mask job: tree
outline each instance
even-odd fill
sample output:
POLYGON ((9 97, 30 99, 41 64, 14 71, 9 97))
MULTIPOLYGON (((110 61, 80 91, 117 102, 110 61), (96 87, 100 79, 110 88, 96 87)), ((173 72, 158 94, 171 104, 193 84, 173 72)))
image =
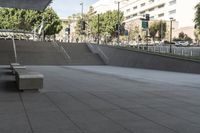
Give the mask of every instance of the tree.
POLYGON ((187 36, 184 32, 180 32, 178 37, 180 38, 178 39, 185 40, 183 39, 187 36))
POLYGON ((149 32, 150 36, 153 40, 154 42, 155 40, 155 38, 157 33, 159 29, 159 26, 157 22, 155 21, 153 22, 152 22, 149 28, 149 32))
POLYGON ((195 29, 194 36, 195 34, 195 39, 197 43, 198 45, 200 41, 200 30, 199 29, 195 29))
POLYGON ((44 26, 45 35, 54 35, 58 33, 62 30, 62 26, 61 21, 58 16, 52 8, 48 8, 45 10, 46 11, 41 14, 44 15, 45 27, 44 26))
POLYGON ((172 40, 177 41, 185 41, 192 42, 192 40, 188 35, 183 32, 180 32, 178 38, 175 38, 172 40))
MULTIPOLYGON (((100 25, 99 26, 100 30, 100 34, 101 36, 105 36, 110 35, 112 39, 113 38, 116 36, 116 32, 117 30, 116 26, 118 23, 118 11, 106 11, 108 12, 99 15, 100 17, 100 22, 99 20, 100 25)), ((97 35, 98 31, 98 15, 94 15, 89 24, 91 27, 93 34, 97 35)), ((122 29, 122 25, 124 18, 123 14, 121 11, 119 15, 119 20, 120 26, 122 29)))
POLYGON ((195 6, 195 10, 196 9, 194 22, 195 22, 197 28, 200 29, 200 3, 199 3, 195 6))
POLYGON ((158 37, 160 41, 164 38, 165 38, 166 32, 166 22, 165 22, 161 20, 162 21, 153 21, 150 25, 149 29, 149 33, 151 37, 153 40, 154 42, 157 34, 158 34, 158 35, 157 39, 158 37))
POLYGON ((160 28, 159 29, 158 34, 159 32, 159 38, 161 42, 163 38, 164 39, 166 35, 167 27, 167 26, 166 22, 161 20, 160 22, 159 20, 159 24, 158 24, 160 28))
POLYGON ((41 23, 44 15, 45 24, 44 28, 45 32, 45 35, 54 35, 58 33, 59 33, 62 28, 61 21, 57 15, 52 8, 48 8, 43 12, 36 11, 30 10, 16 9, 0 8, 0 22, 1 20, 0 27, 2 29, 9 29, 18 30, 33 31, 34 27, 38 27, 41 23))
POLYGON ((139 34, 139 27, 137 26, 133 27, 135 28, 130 29, 129 34, 129 40, 136 40, 138 38, 139 34))

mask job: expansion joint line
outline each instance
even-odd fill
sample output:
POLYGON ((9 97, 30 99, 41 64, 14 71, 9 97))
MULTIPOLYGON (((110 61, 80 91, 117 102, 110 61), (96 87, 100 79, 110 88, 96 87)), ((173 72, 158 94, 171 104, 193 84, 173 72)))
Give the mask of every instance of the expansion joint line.
POLYGON ((67 119, 71 121, 75 127, 79 128, 78 129, 81 133, 85 133, 86 132, 82 131, 81 127, 72 120, 69 115, 60 108, 47 94, 44 94, 54 106, 58 108, 59 111, 63 114, 64 114, 65 117, 67 117, 67 119))
POLYGON ((23 108, 24 111, 28 122, 29 126, 31 130, 31 133, 35 133, 34 132, 30 119, 28 115, 28 113, 25 106, 23 99, 21 95, 21 92, 17 93, 19 94, 20 100, 22 104, 23 108))

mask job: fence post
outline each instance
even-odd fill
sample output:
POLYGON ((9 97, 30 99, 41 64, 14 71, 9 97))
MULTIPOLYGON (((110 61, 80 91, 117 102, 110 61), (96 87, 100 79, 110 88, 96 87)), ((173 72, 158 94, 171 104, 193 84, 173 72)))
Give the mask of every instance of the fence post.
POLYGON ((193 56, 193 52, 191 48, 190 55, 191 56, 193 56))
POLYGON ((184 56, 184 51, 185 50, 181 49, 181 55, 184 56))

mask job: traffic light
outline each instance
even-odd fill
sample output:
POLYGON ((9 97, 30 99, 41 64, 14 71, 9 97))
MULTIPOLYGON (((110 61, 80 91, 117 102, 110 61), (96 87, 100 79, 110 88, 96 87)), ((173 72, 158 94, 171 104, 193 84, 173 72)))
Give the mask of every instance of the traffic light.
POLYGON ((67 31, 69 35, 70 33, 70 28, 66 28, 65 31, 66 33, 67 31))
POLYGON ((148 22, 150 20, 150 16, 151 15, 147 14, 146 13, 145 18, 148 22))
POLYGON ((119 27, 120 28, 118 23, 117 25, 116 23, 116 27, 115 28, 117 32, 119 27))
POLYGON ((81 30, 86 30, 86 22, 85 21, 81 21, 81 30))

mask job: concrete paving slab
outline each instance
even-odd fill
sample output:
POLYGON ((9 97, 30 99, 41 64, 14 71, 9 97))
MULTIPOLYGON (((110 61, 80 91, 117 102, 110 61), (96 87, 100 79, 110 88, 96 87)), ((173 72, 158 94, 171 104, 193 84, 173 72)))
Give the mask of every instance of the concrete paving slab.
POLYGON ((0 68, 0 107, 0 123, 0 132, 19 133, 25 132, 30 133, 86 133, 200 133, 200 107, 199 109, 200 92, 198 80, 199 75, 193 75, 187 74, 166 72, 146 70, 131 69, 115 67, 90 66, 85 70, 86 66, 74 67, 44 66, 28 66, 29 70, 40 72, 45 76, 44 83, 44 89, 37 93, 23 92, 17 92, 13 76, 9 74, 10 69, 4 69, 2 65, 0 68), (118 72, 114 75, 109 73, 112 67, 112 72, 118 72), (178 82, 174 81, 177 77, 182 77, 178 82), (152 74, 152 79, 149 77, 152 73, 156 73, 156 75, 152 74), (166 77, 172 79, 165 81, 166 77), (184 79, 183 75, 188 77, 184 79), (187 83, 183 82, 187 79, 187 83), (161 75, 159 80, 159 74, 161 75))
POLYGON ((133 80, 133 79, 141 81, 163 82, 166 83, 190 86, 188 85, 196 86, 194 85, 199 86, 200 84, 200 75, 198 74, 190 74, 186 73, 170 72, 166 71, 150 70, 146 69, 128 68, 121 67, 103 66, 71 66, 68 68, 72 68, 78 70, 83 70, 89 72, 93 72, 101 74, 107 74, 120 77, 121 78, 123 78, 133 80))

